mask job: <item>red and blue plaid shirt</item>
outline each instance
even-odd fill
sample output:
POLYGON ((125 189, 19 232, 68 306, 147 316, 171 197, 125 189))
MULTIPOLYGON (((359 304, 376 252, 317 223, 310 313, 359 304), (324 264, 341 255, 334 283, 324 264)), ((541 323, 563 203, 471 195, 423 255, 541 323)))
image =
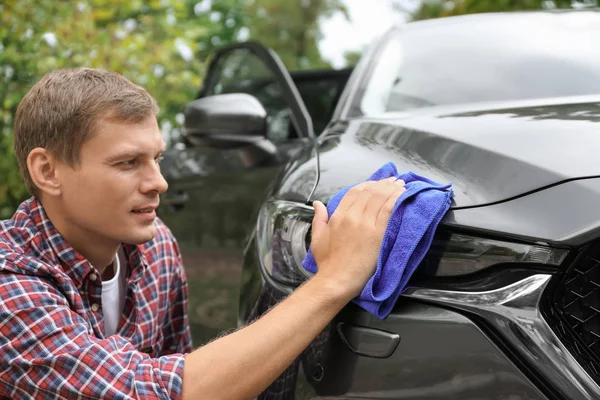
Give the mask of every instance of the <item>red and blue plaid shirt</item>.
POLYGON ((187 316, 187 283, 177 244, 170 231, 160 220, 156 220, 157 234, 153 240, 142 245, 123 245, 128 262, 126 302, 116 335, 104 336, 101 300, 101 279, 93 279, 98 272, 66 242, 47 217, 40 203, 33 198, 23 203, 10 220, 0 221, 0 398, 31 398, 56 399, 60 398, 113 399, 177 399, 181 397, 184 354, 191 351, 191 338, 187 316))

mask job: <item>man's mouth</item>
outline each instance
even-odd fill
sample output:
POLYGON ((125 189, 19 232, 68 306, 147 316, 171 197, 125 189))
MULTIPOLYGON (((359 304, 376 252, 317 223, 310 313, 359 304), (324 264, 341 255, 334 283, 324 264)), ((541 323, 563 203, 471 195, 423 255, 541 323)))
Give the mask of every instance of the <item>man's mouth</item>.
POLYGON ((156 210, 158 206, 158 204, 152 204, 148 205, 143 205, 139 207, 132 209, 131 212, 137 215, 146 215, 150 216, 155 215, 156 210))
POLYGON ((137 213, 141 214, 146 213, 152 213, 154 210, 153 206, 148 208, 132 210, 133 213, 137 213))

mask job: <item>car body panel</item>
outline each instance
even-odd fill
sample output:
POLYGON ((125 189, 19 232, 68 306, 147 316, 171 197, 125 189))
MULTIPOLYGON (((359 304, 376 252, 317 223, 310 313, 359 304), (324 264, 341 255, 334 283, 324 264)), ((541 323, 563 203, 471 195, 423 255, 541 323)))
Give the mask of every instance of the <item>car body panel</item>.
POLYGON ((500 235, 526 241, 532 241, 559 247, 576 247, 581 246, 600 237, 600 178, 592 178, 569 181, 528 195, 494 205, 450 211, 445 217, 442 223, 447 227, 460 227, 464 229, 468 228, 493 235, 500 235))
POLYGON ((493 107, 488 110, 469 111, 468 107, 440 107, 396 116, 384 115, 377 119, 358 119, 347 122, 345 134, 339 135, 328 135, 319 142, 321 175, 313 199, 325 201, 341 188, 364 180, 386 162, 394 162, 400 173, 411 171, 441 183, 452 183, 454 194, 452 208, 463 208, 498 203, 538 189, 576 178, 600 176, 600 163, 596 162, 600 150, 600 96, 583 102, 573 102, 569 99, 555 105, 542 105, 530 102, 525 106, 506 105, 502 108, 493 107))

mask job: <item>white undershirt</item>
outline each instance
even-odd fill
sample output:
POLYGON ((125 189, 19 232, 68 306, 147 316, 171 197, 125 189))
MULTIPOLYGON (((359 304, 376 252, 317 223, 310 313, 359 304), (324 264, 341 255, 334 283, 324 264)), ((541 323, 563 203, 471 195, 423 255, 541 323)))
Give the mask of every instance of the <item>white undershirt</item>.
POLYGON ((115 334, 117 330, 119 321, 124 308, 126 289, 126 278, 127 262, 122 247, 120 247, 114 260, 113 265, 114 275, 110 280, 102 282, 102 304, 104 323, 104 330, 106 337, 115 334))

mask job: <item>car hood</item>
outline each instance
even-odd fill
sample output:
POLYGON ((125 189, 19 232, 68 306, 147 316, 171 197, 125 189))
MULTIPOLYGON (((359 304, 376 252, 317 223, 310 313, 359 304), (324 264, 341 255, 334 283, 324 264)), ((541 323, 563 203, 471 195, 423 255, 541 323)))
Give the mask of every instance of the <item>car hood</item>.
POLYGON ((493 204, 521 196, 531 192, 563 182, 579 178, 600 176, 600 96, 579 98, 557 99, 543 102, 529 101, 471 106, 433 107, 400 114, 384 114, 377 118, 365 118, 337 124, 321 139, 318 147, 320 164, 317 184, 311 199, 326 201, 341 188, 368 178, 370 174, 387 162, 394 162, 400 172, 411 171, 441 183, 452 183, 454 192, 453 209, 493 204))

